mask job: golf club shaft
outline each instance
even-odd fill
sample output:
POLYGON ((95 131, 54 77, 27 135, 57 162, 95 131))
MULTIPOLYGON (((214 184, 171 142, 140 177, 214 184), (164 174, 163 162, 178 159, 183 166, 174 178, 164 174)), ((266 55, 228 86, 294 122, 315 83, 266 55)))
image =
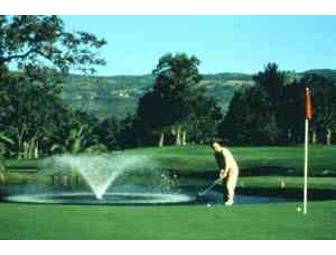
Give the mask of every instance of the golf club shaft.
POLYGON ((204 195, 211 190, 214 186, 218 184, 221 180, 219 177, 218 179, 217 179, 207 188, 202 192, 200 194, 202 197, 204 195))

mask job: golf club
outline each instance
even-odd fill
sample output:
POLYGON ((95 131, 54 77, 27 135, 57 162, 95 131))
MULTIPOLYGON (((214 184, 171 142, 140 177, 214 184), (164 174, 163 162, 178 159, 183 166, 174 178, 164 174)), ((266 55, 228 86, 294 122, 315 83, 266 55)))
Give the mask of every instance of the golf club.
POLYGON ((215 186, 218 184, 220 184, 222 180, 223 179, 219 178, 217 179, 207 188, 203 191, 198 193, 199 196, 203 196, 208 192, 215 186))

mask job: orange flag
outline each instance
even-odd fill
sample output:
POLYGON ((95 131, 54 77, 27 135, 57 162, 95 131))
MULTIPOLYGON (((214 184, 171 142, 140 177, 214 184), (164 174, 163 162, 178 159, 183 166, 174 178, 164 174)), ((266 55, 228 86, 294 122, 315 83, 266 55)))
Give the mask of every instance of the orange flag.
POLYGON ((312 112, 313 112, 311 100, 311 93, 309 88, 307 86, 305 89, 305 117, 309 120, 313 119, 312 118, 312 112))

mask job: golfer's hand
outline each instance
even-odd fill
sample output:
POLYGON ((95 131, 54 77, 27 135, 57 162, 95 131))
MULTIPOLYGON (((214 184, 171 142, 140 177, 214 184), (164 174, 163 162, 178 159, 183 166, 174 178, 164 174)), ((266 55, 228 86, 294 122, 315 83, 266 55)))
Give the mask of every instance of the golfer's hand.
POLYGON ((225 179, 227 174, 225 171, 226 170, 221 170, 219 176, 220 179, 225 179))

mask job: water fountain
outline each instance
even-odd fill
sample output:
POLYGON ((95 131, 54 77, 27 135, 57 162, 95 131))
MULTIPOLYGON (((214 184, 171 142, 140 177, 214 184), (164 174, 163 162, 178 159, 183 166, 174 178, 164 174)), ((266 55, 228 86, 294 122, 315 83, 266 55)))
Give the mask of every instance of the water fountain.
MULTIPOLYGON (((204 196, 197 196, 201 187, 197 186, 187 187, 183 186, 183 192, 171 173, 161 170, 159 162, 150 157, 141 155, 118 153, 112 154, 95 155, 89 154, 73 155, 68 154, 50 157, 40 161, 39 168, 39 179, 35 185, 26 185, 5 190, 5 195, 0 196, 0 200, 15 202, 31 203, 72 204, 96 204, 100 205, 115 204, 119 205, 124 204, 140 205, 149 204, 188 204, 192 203, 201 204, 223 204, 223 195, 221 191, 212 190, 204 196), (62 183, 62 178, 72 176, 76 178, 79 174, 81 181, 74 186, 62 183), (61 182, 54 185, 50 185, 50 177, 61 177, 61 182)), ((257 203, 282 202, 285 199, 277 198, 253 196, 246 196, 238 194, 235 200, 236 204, 257 203)))
POLYGON ((39 175, 41 179, 55 175, 62 176, 79 174, 85 181, 86 186, 84 190, 68 190, 64 188, 34 192, 29 192, 9 196, 6 200, 18 202, 48 203, 95 204, 155 204, 188 203, 194 201, 195 197, 180 192, 173 186, 174 182, 167 174, 160 170, 156 161, 148 156, 136 155, 126 155, 119 153, 120 154, 86 155, 71 155, 67 154, 58 156, 49 157, 41 161, 39 175))

